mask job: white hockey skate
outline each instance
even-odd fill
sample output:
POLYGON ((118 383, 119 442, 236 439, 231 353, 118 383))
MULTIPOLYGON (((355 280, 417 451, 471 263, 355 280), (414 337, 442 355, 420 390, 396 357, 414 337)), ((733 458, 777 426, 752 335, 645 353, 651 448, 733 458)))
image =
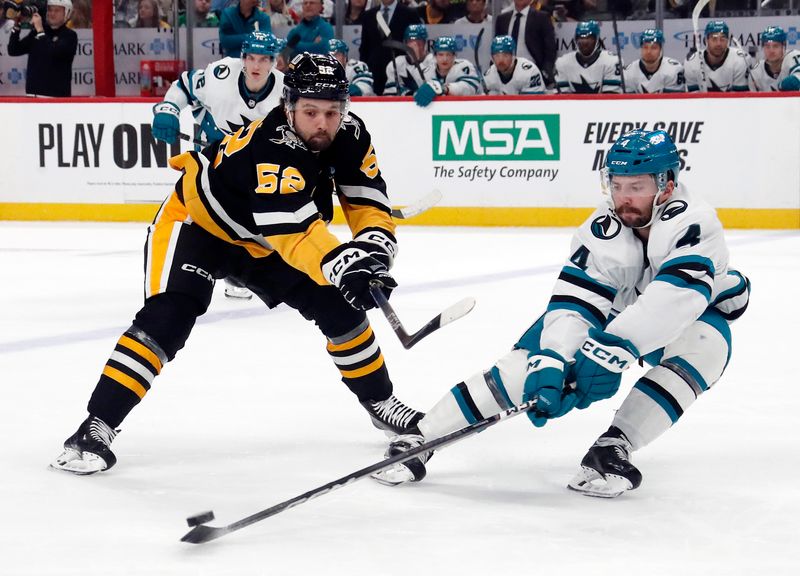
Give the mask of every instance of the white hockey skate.
MULTIPOLYGON (((416 457, 395 465, 388 469, 374 473, 370 477, 383 484, 394 486, 409 482, 420 482, 426 475, 426 469, 425 465, 432 455, 432 452, 427 452, 416 457)), ((425 438, 418 434, 402 434, 393 438, 384 455, 387 458, 406 452, 421 445, 425 442, 425 438)))
POLYGON ((581 462, 581 469, 568 484, 568 488, 587 496, 610 498, 618 497, 627 491, 635 489, 641 484, 642 476, 640 472, 630 461, 631 445, 622 434, 621 437, 611 436, 601 436, 589 450, 581 462))
POLYGON ((109 469, 116 463, 116 458, 109 446, 119 431, 111 428, 101 419, 91 416, 84 421, 76 432, 65 441, 63 452, 50 464, 51 468, 79 475, 89 475, 109 469))

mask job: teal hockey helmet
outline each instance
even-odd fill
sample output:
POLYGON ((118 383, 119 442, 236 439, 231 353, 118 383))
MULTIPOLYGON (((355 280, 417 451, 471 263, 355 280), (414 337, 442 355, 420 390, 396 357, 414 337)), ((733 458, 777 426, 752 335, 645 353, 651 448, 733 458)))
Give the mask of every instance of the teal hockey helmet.
POLYGON ((730 36, 729 28, 726 22, 722 20, 712 20, 707 23, 705 27, 704 36, 707 37, 711 35, 719 33, 723 34, 727 38, 731 37, 730 36))
POLYGON ((766 42, 777 42, 786 45, 787 41, 787 34, 780 26, 769 26, 761 33, 760 40, 762 45, 766 42))
POLYGON ((651 131, 635 130, 622 135, 613 145, 606 155, 606 165, 601 172, 603 189, 612 210, 617 210, 614 201, 614 177, 646 175, 652 176, 658 190, 653 196, 651 216, 647 222, 630 227, 641 228, 649 226, 660 214, 666 203, 658 204, 662 194, 666 189, 669 181, 677 185, 680 166, 680 159, 676 146, 668 133, 662 130, 651 131))
POLYGON ((338 53, 343 53, 346 57, 349 53, 349 48, 347 44, 342 40, 334 38, 328 41, 328 49, 329 53, 333 54, 338 53))
POLYGON ((600 26, 596 20, 589 20, 587 21, 578 23, 576 27, 574 37, 575 39, 588 37, 592 36, 596 38, 600 38, 600 26))
POLYGON ((249 34, 242 43, 241 52, 242 58, 247 54, 252 54, 267 55, 273 57, 278 53, 278 45, 276 37, 272 34, 258 31, 254 31, 249 34))
POLYGON ((491 47, 491 54, 493 55, 499 53, 505 53, 516 54, 516 43, 512 36, 506 35, 501 35, 496 37, 492 40, 491 47))
POLYGON ((423 24, 413 24, 408 26, 404 32, 403 40, 406 42, 412 40, 420 40, 427 41, 428 37, 428 32, 427 27, 423 24))
POLYGON ((450 52, 456 55, 457 51, 457 44, 455 38, 451 36, 441 36, 434 41, 433 46, 433 53, 435 54, 441 52, 450 52))
POLYGON ((658 28, 650 28, 643 31, 640 38, 640 44, 651 43, 656 43, 663 47, 664 41, 664 35, 662 30, 658 28))

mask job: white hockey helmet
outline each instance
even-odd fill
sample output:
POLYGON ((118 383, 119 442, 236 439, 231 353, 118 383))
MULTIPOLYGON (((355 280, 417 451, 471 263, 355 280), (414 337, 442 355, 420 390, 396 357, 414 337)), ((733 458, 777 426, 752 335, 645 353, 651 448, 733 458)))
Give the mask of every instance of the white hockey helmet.
POLYGON ((65 20, 69 20, 72 12, 73 6, 71 0, 47 0, 47 6, 60 6, 64 7, 65 11, 65 20))

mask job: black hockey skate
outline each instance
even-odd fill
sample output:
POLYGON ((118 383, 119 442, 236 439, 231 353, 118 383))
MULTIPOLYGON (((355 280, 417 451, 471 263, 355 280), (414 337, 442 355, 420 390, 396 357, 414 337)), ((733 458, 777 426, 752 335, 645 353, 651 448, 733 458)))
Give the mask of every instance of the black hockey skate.
POLYGON ((407 406, 400 401, 393 395, 383 401, 367 401, 361 403, 370 415, 375 426, 385 432, 390 436, 403 433, 409 428, 416 425, 424 416, 424 413, 415 410, 407 406))
MULTIPOLYGON (((434 452, 426 452, 416 457, 395 465, 388 469, 372 474, 371 477, 382 484, 394 486, 408 482, 420 482, 426 475, 426 464, 434 452)), ((387 459, 422 445, 426 440, 415 428, 413 433, 399 435, 393 438, 384 455, 387 459)))
POLYGON ((69 472, 79 475, 87 475, 110 469, 116 462, 116 458, 109 446, 119 431, 110 427, 102 420, 90 415, 80 426, 76 432, 65 441, 63 453, 49 466, 52 468, 69 472))
POLYGON ((616 497, 628 490, 633 490, 640 486, 642 479, 641 473, 630 461, 632 446, 621 430, 613 426, 596 441, 581 461, 581 471, 569 482, 568 487, 585 495, 590 496, 611 498, 616 497))

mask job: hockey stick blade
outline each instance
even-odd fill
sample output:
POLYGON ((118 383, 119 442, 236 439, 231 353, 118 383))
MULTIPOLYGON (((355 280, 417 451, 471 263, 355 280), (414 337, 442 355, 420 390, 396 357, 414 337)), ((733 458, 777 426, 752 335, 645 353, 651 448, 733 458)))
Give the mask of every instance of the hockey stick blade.
POLYGON ((405 349, 409 349, 421 340, 443 326, 452 322, 468 314, 475 306, 475 298, 466 298, 449 307, 429 321, 418 331, 409 335, 399 318, 383 292, 379 283, 373 283, 370 287, 370 292, 374 300, 384 314, 396 335, 405 349))
POLYGON ((407 219, 412 218, 430 209, 440 202, 442 198, 441 190, 435 189, 433 191, 416 202, 401 209, 392 209, 391 213, 394 218, 403 219, 407 219))
POLYGON ((536 406, 536 399, 526 402, 474 423, 468 426, 407 451, 385 459, 266 509, 225 526, 213 527, 202 524, 194 527, 182 537, 181 541, 194 544, 199 544, 211 541, 297 506, 318 497, 390 468, 396 464, 409 460, 423 453, 439 449, 482 431, 501 421, 525 412, 536 406))

